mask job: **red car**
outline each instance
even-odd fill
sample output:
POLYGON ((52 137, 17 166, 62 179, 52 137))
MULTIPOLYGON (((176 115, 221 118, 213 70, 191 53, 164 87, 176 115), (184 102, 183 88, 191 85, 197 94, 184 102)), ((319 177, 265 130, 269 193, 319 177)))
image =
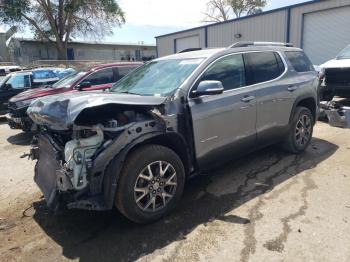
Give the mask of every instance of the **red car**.
POLYGON ((120 63, 98 65, 91 68, 85 72, 76 72, 64 78, 52 85, 34 89, 23 92, 13 97, 9 101, 8 106, 9 112, 6 116, 9 126, 13 129, 21 129, 24 131, 30 131, 32 128, 32 122, 26 114, 26 110, 32 101, 38 98, 46 96, 69 92, 103 90, 112 87, 113 84, 130 72, 143 64, 142 62, 122 62, 120 63))

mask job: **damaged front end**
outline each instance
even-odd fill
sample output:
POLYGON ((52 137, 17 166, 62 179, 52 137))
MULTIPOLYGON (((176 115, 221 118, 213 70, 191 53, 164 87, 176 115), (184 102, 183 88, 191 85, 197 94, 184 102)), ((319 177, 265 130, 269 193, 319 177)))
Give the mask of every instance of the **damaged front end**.
POLYGON ((41 190, 49 207, 55 211, 61 207, 76 208, 94 210, 105 210, 112 209, 118 173, 120 172, 125 155, 133 145, 154 136, 165 133, 175 121, 171 121, 175 116, 164 116, 162 112, 164 99, 157 99, 142 101, 130 96, 129 103, 125 103, 126 95, 116 96, 109 94, 108 97, 104 95, 94 95, 74 97, 47 98, 36 102, 28 109, 27 113, 34 122, 39 125, 40 133, 34 138, 30 157, 37 160, 34 179, 41 190), (113 159, 118 159, 118 165, 113 168, 113 172, 107 172, 113 159))

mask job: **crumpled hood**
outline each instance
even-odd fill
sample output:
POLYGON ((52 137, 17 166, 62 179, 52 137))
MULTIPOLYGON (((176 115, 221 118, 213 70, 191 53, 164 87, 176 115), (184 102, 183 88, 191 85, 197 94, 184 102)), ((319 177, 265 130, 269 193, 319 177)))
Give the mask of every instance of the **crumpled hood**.
POLYGON ((107 92, 81 92, 77 93, 67 93, 59 95, 44 97, 45 98, 35 100, 30 106, 27 111, 27 113, 32 120, 37 124, 42 125, 47 125, 56 130, 64 130, 71 127, 76 119, 82 111, 88 108, 92 108, 110 104, 117 105, 153 106, 160 105, 167 99, 164 97, 142 96, 127 94, 119 94, 107 92))
POLYGON ((322 68, 350 68, 350 59, 341 59, 339 60, 333 59, 319 66, 322 68))
POLYGON ((10 99, 10 102, 17 102, 37 98, 54 94, 59 93, 60 91, 59 89, 49 88, 51 87, 44 88, 46 87, 42 87, 40 88, 36 88, 32 89, 22 92, 15 96, 10 99))

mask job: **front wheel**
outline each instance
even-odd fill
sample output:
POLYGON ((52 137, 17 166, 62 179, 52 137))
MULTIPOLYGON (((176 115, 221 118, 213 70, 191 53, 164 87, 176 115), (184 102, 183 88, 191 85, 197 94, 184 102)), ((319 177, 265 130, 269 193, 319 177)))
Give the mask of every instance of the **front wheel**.
POLYGON ((294 153, 300 153, 306 150, 307 147, 311 141, 312 138, 314 121, 313 116, 311 112, 308 108, 304 107, 297 107, 294 114, 290 128, 290 130, 284 144, 284 148, 288 151, 294 153))
POLYGON ((167 147, 156 145, 147 145, 135 150, 127 159, 119 179, 116 195, 116 205, 120 212, 133 221, 137 223, 149 223, 158 219, 170 212, 181 198, 184 186, 185 176, 184 167, 181 160, 176 153, 167 147))

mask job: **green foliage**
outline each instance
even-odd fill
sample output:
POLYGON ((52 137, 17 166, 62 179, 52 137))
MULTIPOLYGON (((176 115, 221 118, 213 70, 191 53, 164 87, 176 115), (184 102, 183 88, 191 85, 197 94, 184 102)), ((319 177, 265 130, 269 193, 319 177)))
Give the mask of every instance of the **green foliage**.
POLYGON ((21 28, 25 28, 29 26, 37 38, 46 39, 56 46, 61 56, 65 56, 65 51, 69 37, 92 37, 98 39, 110 34, 115 27, 125 23, 125 17, 124 13, 118 4, 116 0, 35 0, 1 0, 0 5, 0 22, 10 25, 15 25, 21 28))
POLYGON ((206 17, 203 21, 212 22, 225 21, 234 17, 240 17, 243 15, 249 15, 256 14, 262 12, 262 8, 266 6, 267 2, 266 0, 209 0, 207 3, 207 12, 205 13, 206 17))

